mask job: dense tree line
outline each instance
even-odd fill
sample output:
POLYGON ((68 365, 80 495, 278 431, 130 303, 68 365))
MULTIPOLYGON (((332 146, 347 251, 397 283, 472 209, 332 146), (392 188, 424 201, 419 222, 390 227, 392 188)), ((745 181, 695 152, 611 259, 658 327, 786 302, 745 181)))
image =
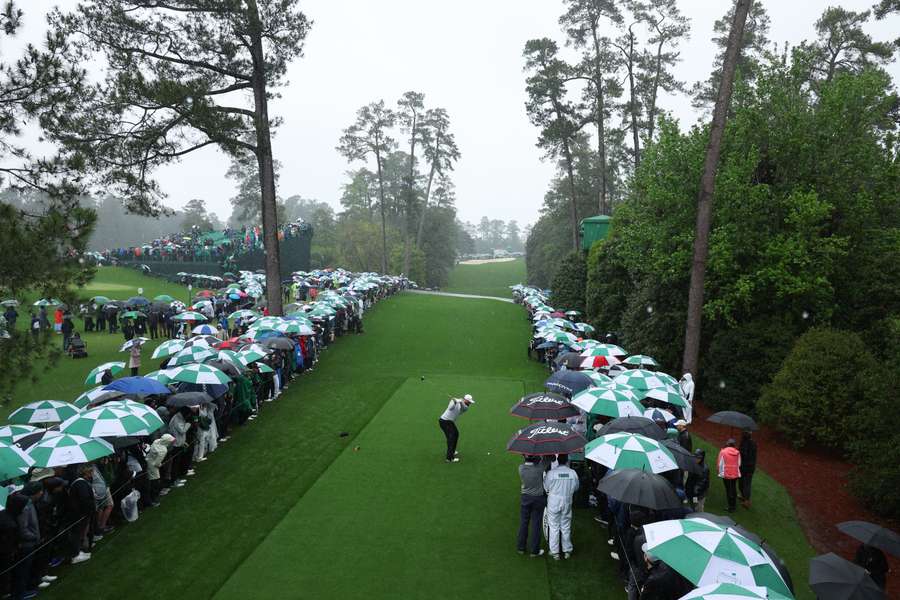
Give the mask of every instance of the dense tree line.
MULTIPOLYGON (((872 39, 863 28, 872 15, 831 6, 815 24, 816 38, 777 53, 763 40, 765 15, 756 7, 743 38, 754 40, 739 67, 716 175, 703 304, 698 395, 710 408, 739 410, 760 416, 797 445, 814 443, 845 452, 859 465, 856 485, 876 509, 900 515, 896 495, 899 436, 884 420, 900 374, 900 204, 896 198, 900 182, 898 98, 893 80, 881 66, 891 60, 895 45, 872 39)), ((631 165, 615 210, 609 239, 594 246, 587 259, 584 295, 589 318, 599 329, 618 331, 624 346, 655 356, 666 368, 677 369, 682 353, 700 177, 710 133, 702 124, 685 131, 667 116, 660 117, 653 138, 640 149, 640 163, 631 165)), ((578 264, 566 260, 565 200, 547 203, 543 219, 557 218, 556 232, 538 221, 527 243, 538 251, 555 234, 556 262, 572 269, 578 264), (532 240, 541 231, 548 239, 532 240)), ((550 189, 565 196, 566 170, 550 189)), ((553 278, 551 269, 534 275, 553 278)))

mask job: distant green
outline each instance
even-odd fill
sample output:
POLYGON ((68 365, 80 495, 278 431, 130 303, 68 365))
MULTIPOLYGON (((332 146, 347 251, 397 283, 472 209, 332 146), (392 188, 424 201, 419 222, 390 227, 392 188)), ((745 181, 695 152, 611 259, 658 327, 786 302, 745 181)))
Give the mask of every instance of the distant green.
POLYGON ((449 283, 441 290, 448 292, 492 296, 507 298, 511 297, 509 286, 526 282, 525 259, 518 258, 513 261, 473 265, 459 264, 450 272, 449 283))

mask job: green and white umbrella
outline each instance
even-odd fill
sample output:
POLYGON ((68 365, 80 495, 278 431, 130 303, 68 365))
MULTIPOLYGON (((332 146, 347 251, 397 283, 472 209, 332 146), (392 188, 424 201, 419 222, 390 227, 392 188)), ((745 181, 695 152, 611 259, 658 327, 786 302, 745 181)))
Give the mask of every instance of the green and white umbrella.
POLYGON ((653 388, 663 388, 668 384, 654 372, 642 369, 631 369, 615 377, 614 382, 620 384, 627 385, 638 390, 647 390, 653 388))
POLYGON ((624 356, 628 354, 624 349, 617 345, 601 343, 599 344, 593 344, 580 354, 585 357, 617 357, 624 356))
POLYGON ((58 434, 50 437, 46 436, 36 444, 28 449, 27 453, 34 461, 34 466, 41 467, 52 467, 91 462, 112 454, 114 450, 112 445, 103 440, 68 434, 58 434))
POLYGON ((90 301, 91 302, 98 305, 104 305, 112 301, 107 296, 98 295, 91 298, 90 301))
POLYGON ((105 398, 114 398, 124 395, 123 392, 116 390, 110 390, 102 389, 106 386, 100 385, 78 396, 73 403, 78 409, 83 409, 90 404, 97 402, 105 398))
POLYGON ((683 407, 687 407, 687 403, 681 393, 680 388, 667 385, 665 386, 641 391, 640 394, 643 398, 649 398, 675 406, 683 407))
POLYGON ((91 370, 85 380, 85 385, 95 385, 100 384, 105 372, 109 371, 113 376, 125 369, 125 362, 108 362, 100 365, 91 370))
POLYGON ((234 350, 221 350, 218 352, 217 359, 228 363, 232 364, 240 369, 244 369, 245 365, 241 359, 240 354, 234 350))
POLYGON ((165 294, 160 294, 152 299, 156 302, 170 303, 175 301, 176 299, 169 295, 165 294))
POLYGON ((629 395, 613 388, 598 387, 586 389, 572 397, 571 403, 589 414, 609 416, 615 418, 629 416, 641 416, 644 408, 629 395))
POLYGON ((595 332, 595 328, 591 325, 587 323, 580 322, 574 324, 574 330, 579 331, 586 333, 591 333, 595 332))
POLYGON ((757 544, 730 528, 724 527, 702 518, 663 521, 644 526, 649 552, 664 562, 696 586, 700 587, 725 582, 741 585, 766 587, 779 594, 793 597, 770 557, 757 544))
POLYGON ((559 330, 544 331, 543 333, 539 336, 548 341, 565 344, 572 344, 577 342, 578 338, 573 334, 559 330))
POLYGON ((0 487, 0 510, 5 510, 7 501, 9 494, 8 487, 0 487))
POLYGON ((269 316, 270 317, 263 317, 254 322, 250 328, 252 329, 265 330, 274 330, 278 326, 285 322, 282 318, 269 316))
POLYGON ((258 363, 257 362, 257 367, 260 373, 270 373, 274 372, 274 368, 273 370, 268 364, 262 362, 258 363))
POLYGON ((136 311, 132 310, 133 311, 128 311, 121 314, 120 317, 122 319, 131 319, 146 318, 146 314, 140 311, 136 311))
POLYGON ((171 380, 171 378, 167 376, 164 370, 157 370, 150 373, 144 375, 144 377, 148 379, 152 379, 166 386, 171 380))
POLYGON ((154 431, 164 425, 162 420, 154 409, 142 403, 126 399, 107 402, 104 407, 114 408, 127 411, 137 416, 147 423, 150 428, 150 431, 154 431))
POLYGON ((45 299, 47 298, 41 298, 33 303, 34 306, 42 307, 60 305, 63 303, 61 301, 55 298, 45 299))
POLYGON ((174 381, 178 381, 199 384, 228 384, 230 381, 230 377, 220 370, 210 366, 201 364, 191 364, 183 366, 178 366, 174 368, 166 370, 165 374, 174 381))
POLYGON ((151 433, 162 426, 162 421, 157 417, 152 426, 145 420, 128 410, 105 404, 74 416, 60 425, 60 431, 66 434, 83 436, 88 438, 107 437, 143 436, 151 433))
POLYGON ((265 358, 267 354, 263 348, 259 346, 254 345, 241 351, 238 354, 239 359, 245 366, 251 363, 265 358))
POLYGON ((8 420, 11 424, 18 424, 25 425, 36 424, 59 423, 79 413, 79 408, 76 406, 67 402, 52 400, 44 400, 26 404, 9 415, 8 420))
POLYGON ((780 594, 766 587, 741 585, 730 583, 716 583, 698 588, 683 596, 678 600, 791 600, 791 597, 780 594))
POLYGON ((670 375, 666 373, 657 370, 654 374, 666 384, 680 389, 680 383, 677 379, 670 375))
POLYGON ((0 442, 0 481, 16 478, 25 474, 30 467, 34 465, 34 460, 17 446, 9 443, 0 442))
POLYGON ((229 320, 239 319, 258 318, 261 314, 252 310, 245 309, 241 309, 233 312, 228 317, 229 320))
POLYGON ((601 373, 593 371, 585 371, 592 381, 593 385, 600 387, 606 386, 613 383, 613 379, 601 373))
POLYGON ((206 321, 207 317, 202 314, 198 312, 192 311, 186 311, 176 315, 172 317, 173 320, 182 321, 206 321))
POLYGON ((295 322, 288 321, 276 326, 275 331, 288 335, 298 335, 305 336, 314 335, 314 330, 307 325, 295 322))
POLYGON ((40 429, 36 427, 28 425, 8 425, 0 427, 0 443, 13 444, 22 438, 33 433, 40 431, 40 429))
POLYGON ((625 364, 641 367, 648 366, 658 366, 657 361, 653 358, 646 355, 639 354, 627 357, 623 362, 625 364))
POLYGON ((176 340, 167 340, 158 345, 150 358, 156 359, 170 356, 179 353, 184 347, 184 341, 175 339, 176 340))
POLYGON ((613 433, 593 439, 585 448, 585 458, 603 465, 611 469, 637 469, 655 473, 660 473, 678 469, 677 465, 670 451, 658 442, 642 435, 630 433, 613 433))
POLYGON ((171 367, 201 362, 217 355, 217 353, 208 347, 199 345, 195 345, 184 348, 169 360, 168 367, 171 367))
POLYGON ((19 302, 17 300, 13 299, 6 299, 2 301, 0 301, 0 306, 7 307, 15 307, 19 306, 19 302))
POLYGON ((149 341, 149 338, 141 337, 137 337, 126 341, 120 349, 120 352, 130 351, 132 347, 138 344, 143 344, 149 341))

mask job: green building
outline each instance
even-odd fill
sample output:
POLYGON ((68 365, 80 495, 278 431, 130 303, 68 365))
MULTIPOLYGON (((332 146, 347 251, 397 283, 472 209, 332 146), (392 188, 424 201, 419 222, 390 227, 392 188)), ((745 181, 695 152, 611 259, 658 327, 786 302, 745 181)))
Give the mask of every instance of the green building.
POLYGON ((611 217, 606 215, 599 215, 582 219, 580 226, 580 234, 582 245, 582 250, 589 251, 595 242, 605 239, 608 235, 611 221, 611 217))

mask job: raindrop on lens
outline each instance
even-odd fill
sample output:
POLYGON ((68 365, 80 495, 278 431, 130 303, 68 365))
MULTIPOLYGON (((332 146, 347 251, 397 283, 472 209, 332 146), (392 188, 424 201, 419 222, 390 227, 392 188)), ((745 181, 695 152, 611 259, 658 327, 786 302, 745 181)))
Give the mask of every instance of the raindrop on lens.
POLYGON ((652 306, 647 306, 646 310, 648 314, 652 314, 654 309, 653 308, 652 306))
POLYGON ((726 384, 724 380, 720 380, 719 384, 719 388, 723 390, 726 386, 726 384))
POLYGON ((809 312, 807 311, 803 311, 802 314, 802 318, 804 319, 808 319, 809 317, 809 312))

